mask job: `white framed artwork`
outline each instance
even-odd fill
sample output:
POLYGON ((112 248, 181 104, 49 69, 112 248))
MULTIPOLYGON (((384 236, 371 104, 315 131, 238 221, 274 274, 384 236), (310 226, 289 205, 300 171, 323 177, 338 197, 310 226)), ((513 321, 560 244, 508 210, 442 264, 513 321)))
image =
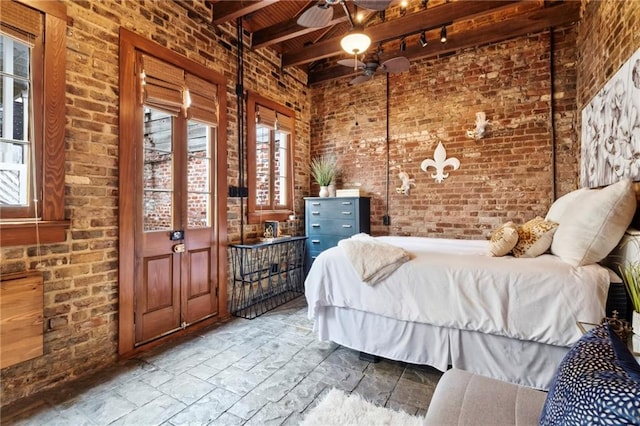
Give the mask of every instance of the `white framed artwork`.
POLYGON ((630 58, 582 110, 581 155, 581 186, 590 188, 612 184, 627 176, 634 181, 640 180, 640 48, 630 58))

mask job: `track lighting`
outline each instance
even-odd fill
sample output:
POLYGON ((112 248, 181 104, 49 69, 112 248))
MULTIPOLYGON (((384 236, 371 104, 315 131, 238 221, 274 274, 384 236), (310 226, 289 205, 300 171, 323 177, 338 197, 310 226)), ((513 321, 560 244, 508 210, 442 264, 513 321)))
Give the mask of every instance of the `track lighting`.
POLYGON ((440 39, 441 43, 445 43, 447 40, 447 30, 445 25, 444 24, 441 30, 440 37, 440 39))
POLYGON ((406 41, 404 37, 401 39, 400 46, 400 51, 403 52, 406 50, 406 41))
POLYGON ((421 6, 424 10, 425 9, 427 8, 428 0, 421 0, 421 6))
POLYGON ((426 37, 426 33, 423 31, 420 36, 419 41, 420 46, 423 48, 427 46, 428 42, 426 37))

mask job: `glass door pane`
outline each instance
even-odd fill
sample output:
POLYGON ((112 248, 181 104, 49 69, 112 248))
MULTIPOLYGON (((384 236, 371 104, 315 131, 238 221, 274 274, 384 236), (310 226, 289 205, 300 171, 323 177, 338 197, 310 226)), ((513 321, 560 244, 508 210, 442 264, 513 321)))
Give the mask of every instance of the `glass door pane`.
POLYGON ((274 159, 274 200, 277 207, 287 206, 287 193, 288 187, 287 183, 289 166, 287 161, 289 157, 288 149, 289 143, 289 137, 288 133, 276 131, 274 159))
POLYGON ((211 182, 212 162, 210 149, 212 144, 210 140, 212 134, 211 127, 194 121, 188 121, 187 155, 187 228, 199 228, 211 226, 211 182))
POLYGON ((256 130, 256 205, 260 207, 271 206, 271 196, 270 192, 271 186, 271 165, 270 138, 271 130, 267 127, 257 125, 256 130))
POLYGON ((170 114, 153 108, 145 107, 144 119, 143 192, 143 223, 145 232, 165 230, 171 230, 173 226, 173 204, 174 200, 173 193, 173 148, 172 144, 173 128, 173 118, 170 114))

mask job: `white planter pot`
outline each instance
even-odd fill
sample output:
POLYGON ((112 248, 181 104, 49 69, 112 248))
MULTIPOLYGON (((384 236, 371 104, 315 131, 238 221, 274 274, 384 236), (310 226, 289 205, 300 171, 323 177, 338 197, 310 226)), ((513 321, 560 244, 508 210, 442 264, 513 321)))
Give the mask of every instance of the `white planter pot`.
POLYGON ((329 190, 327 186, 320 186, 319 197, 329 197, 329 190))
POLYGON ((634 310, 632 312, 632 321, 633 333, 637 335, 640 335, 640 313, 634 310))

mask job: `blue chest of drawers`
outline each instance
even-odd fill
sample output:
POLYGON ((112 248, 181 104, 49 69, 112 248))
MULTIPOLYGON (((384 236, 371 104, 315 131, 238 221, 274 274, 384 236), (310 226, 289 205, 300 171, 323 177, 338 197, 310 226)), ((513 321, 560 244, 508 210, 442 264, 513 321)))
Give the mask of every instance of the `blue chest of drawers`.
POLYGON ((337 245, 338 241, 361 232, 370 233, 370 197, 332 197, 328 198, 310 197, 305 199, 305 230, 307 238, 306 259, 306 270, 308 271, 316 257, 323 251, 337 245))

